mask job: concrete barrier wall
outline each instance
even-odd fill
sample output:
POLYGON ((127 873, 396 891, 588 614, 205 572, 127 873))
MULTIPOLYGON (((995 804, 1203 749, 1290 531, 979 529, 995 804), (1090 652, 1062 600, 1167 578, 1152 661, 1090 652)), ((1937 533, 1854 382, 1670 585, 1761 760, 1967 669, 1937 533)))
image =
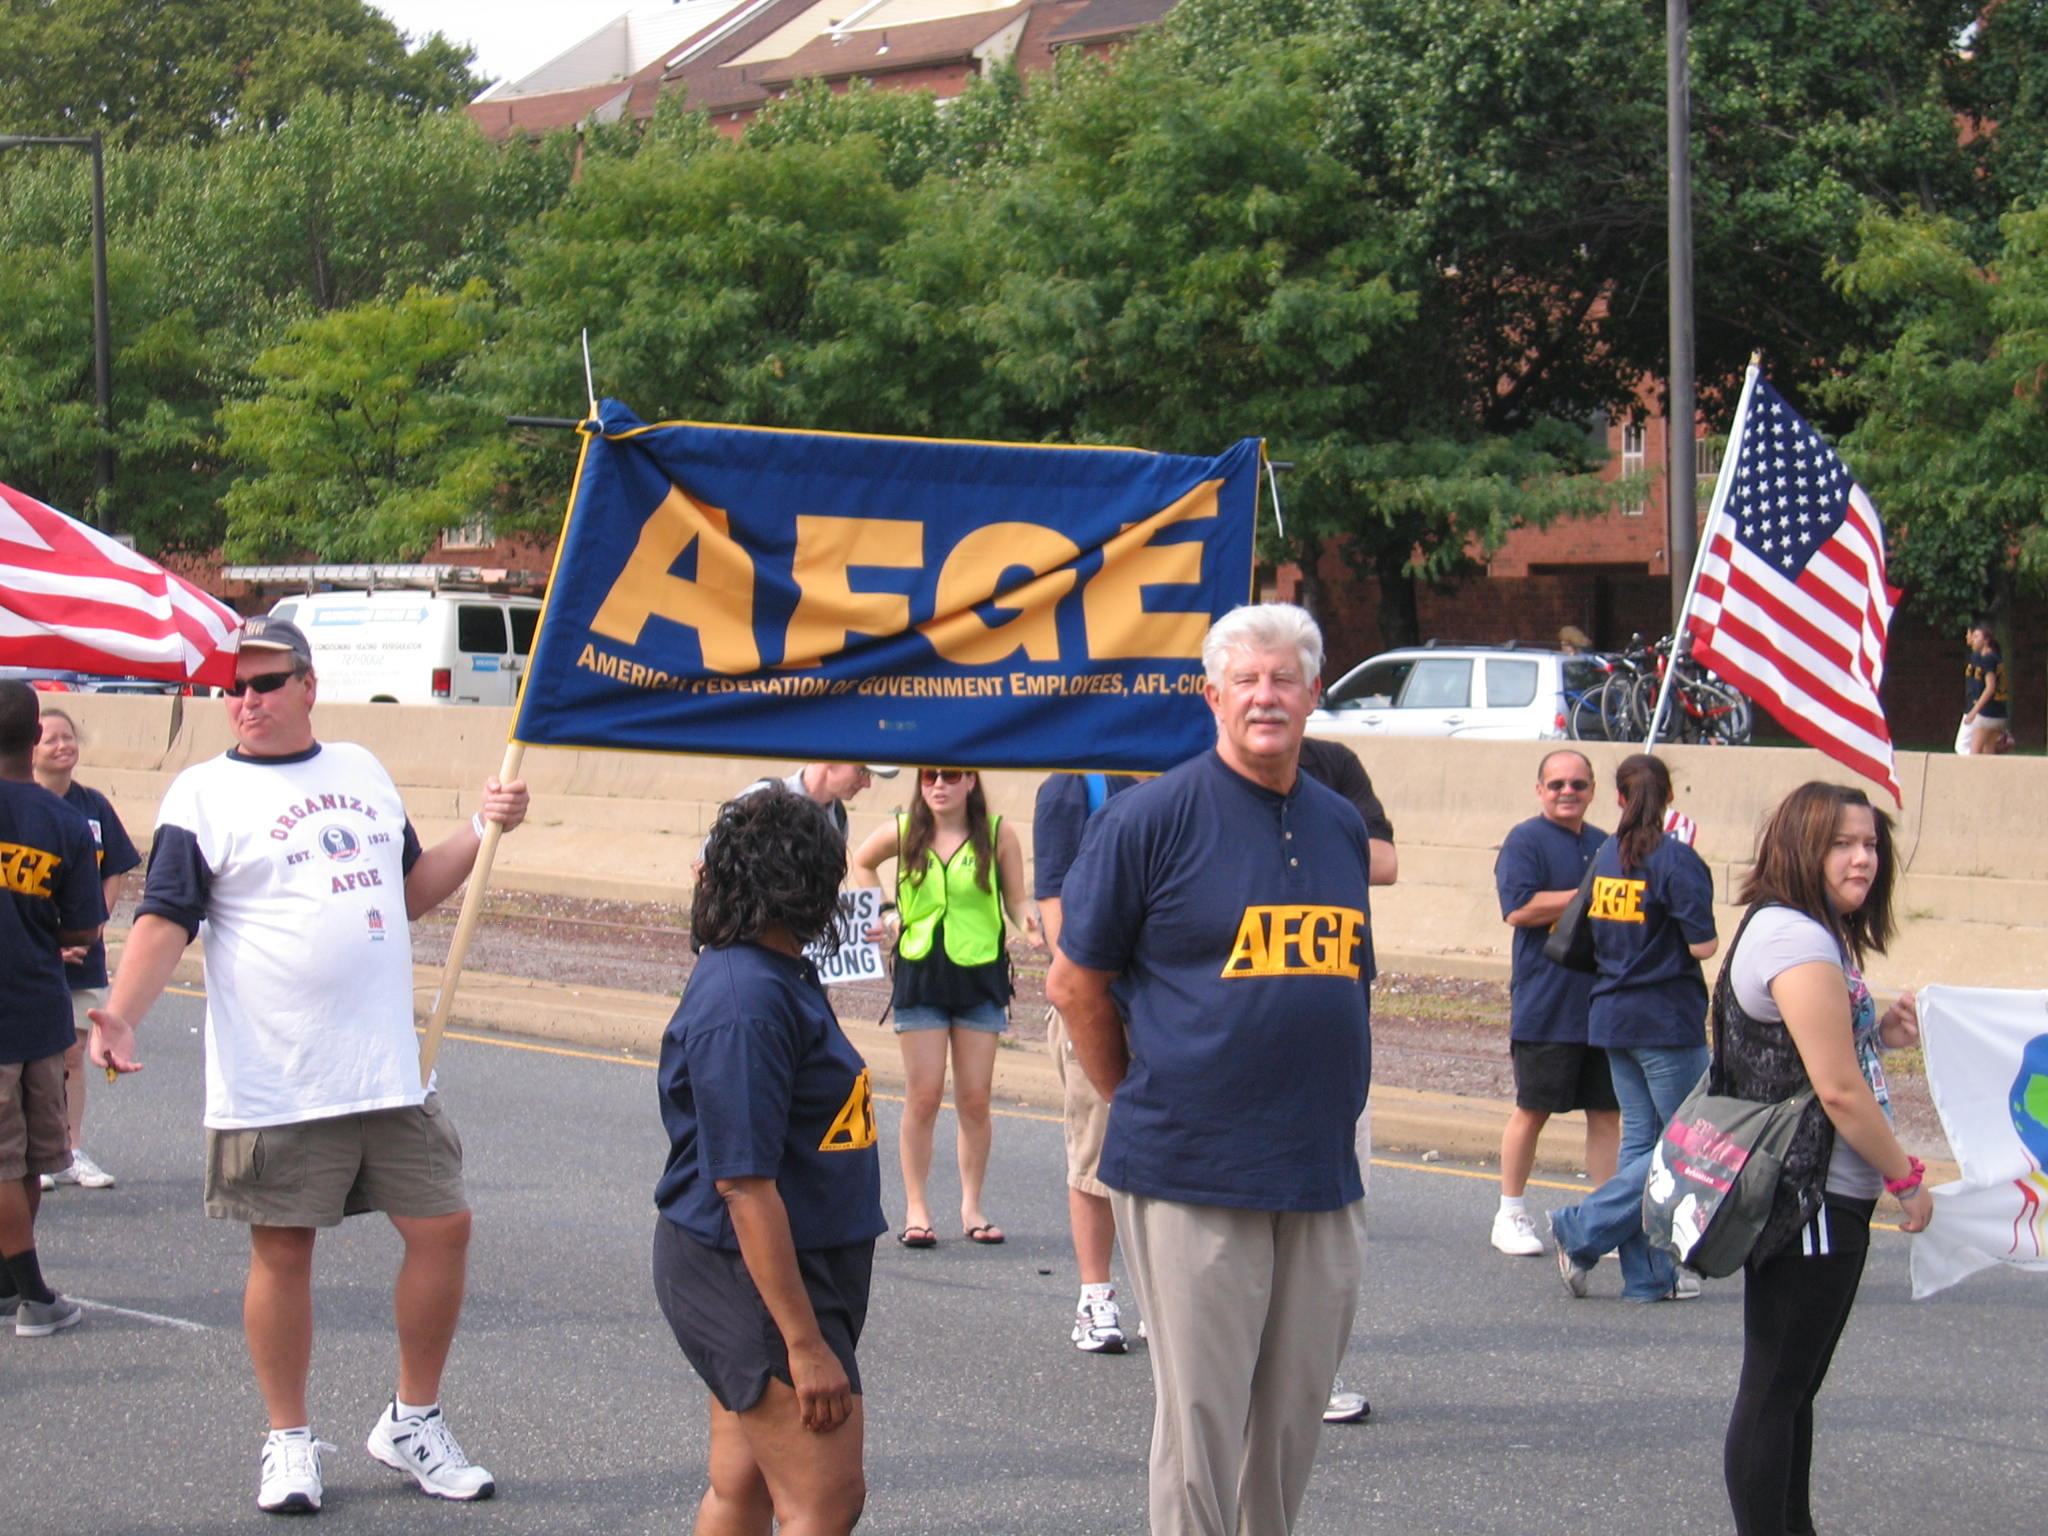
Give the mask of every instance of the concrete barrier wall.
MULTIPOLYGON (((1908 753, 1898 763, 1906 800, 1898 815, 1902 881, 1896 909, 1905 930, 1891 957, 1873 966, 1873 979, 1895 986, 1929 980, 2021 987, 2048 987, 2048 762, 2036 757, 1973 758, 1908 753)), ((1512 824, 1535 813, 1534 778, 1546 745, 1391 738, 1352 738, 1396 827, 1403 878, 1376 902, 1375 925, 1383 956, 1497 973, 1509 941, 1491 887, 1492 854, 1512 824)), ((684 901, 697 845, 719 803, 756 777, 790 772, 790 764, 711 757, 535 748, 525 753, 522 771, 537 797, 530 826, 503 844, 494 882, 579 896, 684 901)), ((362 742, 388 766, 429 841, 467 817, 504 756, 509 710, 324 704, 317 717, 324 738, 362 742)), ((63 699, 85 736, 80 779, 110 793, 139 839, 153 822, 157 802, 174 772, 233 744, 220 700, 187 700, 181 727, 173 736, 169 699, 81 695, 63 699)), ((1808 749, 1668 748, 1679 805, 1700 824, 1699 850, 1715 871, 1719 899, 1730 904, 1763 817, 1787 791, 1814 777, 1849 783, 1855 776, 1808 749)), ((992 810, 1011 818, 1029 848, 1032 803, 1041 774, 994 772, 985 779, 992 810)), ((909 775, 876 783, 853 807, 856 841, 915 792, 909 775)), ((1613 773, 1626 748, 1587 744, 1597 779, 1595 823, 1613 824, 1613 773)))

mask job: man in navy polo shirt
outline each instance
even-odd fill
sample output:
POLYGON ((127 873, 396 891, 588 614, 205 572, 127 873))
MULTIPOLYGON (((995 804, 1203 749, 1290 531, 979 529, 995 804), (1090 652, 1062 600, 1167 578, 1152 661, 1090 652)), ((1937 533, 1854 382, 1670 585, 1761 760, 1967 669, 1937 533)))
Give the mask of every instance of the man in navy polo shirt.
POLYGON ((1590 1182, 1596 1188, 1612 1177, 1619 1161, 1620 1116, 1603 1051, 1587 1043, 1592 976, 1552 963, 1542 953, 1553 924, 1563 912, 1608 834, 1584 821, 1596 780, 1587 758, 1577 751, 1559 748, 1541 759, 1536 788, 1540 814, 1512 828, 1496 857, 1495 876, 1502 917, 1514 929, 1511 978, 1511 1048, 1517 1099, 1502 1138, 1500 1205, 1492 1224, 1491 1242, 1501 1253, 1538 1257, 1546 1250, 1524 1205, 1540 1132, 1552 1113, 1585 1111, 1585 1158, 1590 1182))
POLYGON ((1362 1271, 1362 1186, 1353 1133, 1370 1083, 1368 829, 1350 802, 1297 770, 1304 723, 1318 696, 1323 644, 1313 620, 1298 607, 1272 604, 1239 608, 1214 624, 1204 642, 1205 695, 1217 722, 1217 748, 1115 798, 1095 819, 1064 884, 1063 930, 1047 994, 1066 1019, 1078 1063, 1112 1105, 1097 1175, 1108 1188, 1150 1342, 1156 1401, 1150 1476, 1154 1536, 1278 1536, 1292 1529, 1312 1467, 1326 1403, 1348 1335, 1362 1271), (1128 1036, 1110 991, 1113 983, 1128 1015, 1128 1036))
POLYGON ((64 1054, 76 1040, 61 949, 97 941, 104 917, 92 831, 81 814, 34 782, 31 755, 41 733, 37 696, 24 682, 0 682, 0 977, 6 996, 0 1007, 0 1318, 10 1318, 19 1337, 47 1336, 79 1322, 81 1306, 49 1289, 41 1273, 35 1235, 41 1177, 70 1166, 64 1054))

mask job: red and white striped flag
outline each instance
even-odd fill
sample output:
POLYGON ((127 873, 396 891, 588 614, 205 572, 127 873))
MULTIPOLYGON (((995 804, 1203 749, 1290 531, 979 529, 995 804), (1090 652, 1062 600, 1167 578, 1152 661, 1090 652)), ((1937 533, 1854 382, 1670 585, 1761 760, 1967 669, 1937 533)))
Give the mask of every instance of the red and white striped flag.
POLYGON ((100 674, 224 685, 233 679, 240 618, 232 610, 197 587, 92 528, 10 487, 0 484, 0 663, 100 674))
POLYGON ((1900 801, 1892 745, 1880 695, 1888 628, 1900 594, 1886 580, 1883 529, 1877 509, 1837 455, 1761 376, 1752 374, 1735 427, 1718 515, 1710 526, 1689 621, 1694 657, 1771 710, 1788 732, 1884 787, 1900 801))

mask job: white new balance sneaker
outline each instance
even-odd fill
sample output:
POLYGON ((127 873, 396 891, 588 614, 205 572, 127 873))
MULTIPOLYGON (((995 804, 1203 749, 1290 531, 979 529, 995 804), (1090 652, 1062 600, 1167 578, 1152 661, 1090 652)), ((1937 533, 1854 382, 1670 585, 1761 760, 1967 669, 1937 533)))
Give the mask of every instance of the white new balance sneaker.
POLYGON ((266 1512, 284 1514, 311 1514, 320 1511, 323 1494, 320 1454, 335 1449, 332 1444, 315 1439, 308 1430, 272 1431, 264 1441, 257 1506, 266 1512))
POLYGON ((1537 1235, 1533 1219, 1525 1209, 1501 1209, 1494 1216, 1491 1233, 1491 1244, 1500 1252, 1513 1256, 1541 1256, 1545 1251, 1544 1243, 1537 1235))
POLYGON ((105 1188, 113 1186, 117 1180, 100 1166, 83 1149, 73 1149, 71 1165, 53 1176, 54 1184, 71 1184, 87 1188, 105 1188))
POLYGON ((1127 1340, 1120 1323, 1120 1311, 1114 1299, 1091 1300, 1085 1299, 1078 1304, 1070 1339, 1083 1352, 1121 1354, 1127 1350, 1127 1340))
POLYGON ((438 1407, 423 1416, 396 1417, 395 1403, 384 1411, 369 1435, 365 1448, 372 1457, 392 1468, 410 1474, 424 1493, 445 1499, 466 1501, 489 1499, 496 1487, 489 1471, 470 1462, 455 1439, 438 1407))

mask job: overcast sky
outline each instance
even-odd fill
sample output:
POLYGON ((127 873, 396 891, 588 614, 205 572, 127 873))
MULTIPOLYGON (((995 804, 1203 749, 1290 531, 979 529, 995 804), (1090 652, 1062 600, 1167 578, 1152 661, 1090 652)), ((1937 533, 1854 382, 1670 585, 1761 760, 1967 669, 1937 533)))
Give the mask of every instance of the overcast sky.
POLYGON ((562 52, 622 13, 637 8, 635 0, 497 0, 370 0, 373 5, 416 40, 439 30, 453 41, 472 45, 478 54, 473 69, 494 79, 517 79, 562 52))

